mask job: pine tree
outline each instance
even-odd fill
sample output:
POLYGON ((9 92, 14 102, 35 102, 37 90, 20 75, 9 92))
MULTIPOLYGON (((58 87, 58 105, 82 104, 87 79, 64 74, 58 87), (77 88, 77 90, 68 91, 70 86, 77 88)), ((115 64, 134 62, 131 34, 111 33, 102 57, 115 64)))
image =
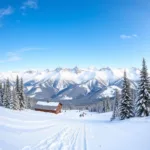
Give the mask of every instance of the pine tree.
POLYGON ((12 93, 13 105, 13 109, 16 110, 20 109, 20 103, 17 95, 16 90, 14 87, 12 93))
POLYGON ((0 83, 0 105, 3 105, 3 90, 2 83, 0 83))
POLYGON ((140 80, 138 90, 138 96, 136 104, 136 115, 139 116, 143 116, 141 115, 148 116, 149 116, 148 108, 149 94, 149 85, 148 72, 145 59, 143 59, 142 68, 140 75, 140 80))
POLYGON ((10 103, 12 106, 11 97, 11 92, 9 78, 8 80, 7 78, 6 83, 4 83, 4 88, 3 101, 3 106, 7 108, 10 108, 10 103))
POLYGON ((8 108, 9 104, 8 97, 7 93, 8 95, 6 83, 4 83, 4 89, 3 102, 3 106, 7 108, 8 108))
POLYGON ((20 109, 20 95, 19 82, 19 78, 17 75, 15 87, 15 91, 12 93, 15 93, 14 97, 15 96, 13 99, 14 99, 14 106, 15 104, 14 109, 20 109))
POLYGON ((7 79, 6 84, 6 88, 7 96, 8 106, 7 107, 11 109, 13 109, 13 101, 11 95, 11 91, 9 79, 7 79))
POLYGON ((102 102, 102 111, 103 113, 106 112, 106 107, 105 103, 106 103, 104 99, 102 102))
POLYGON ((110 98, 108 96, 105 100, 105 111, 107 112, 111 111, 110 100, 110 98))
POLYGON ((21 77, 20 84, 20 88, 19 89, 20 93, 19 91, 20 95, 19 97, 20 99, 20 109, 24 109, 26 104, 25 101, 24 90, 23 79, 21 77))
POLYGON ((19 92, 19 77, 17 75, 16 82, 16 86, 15 84, 16 92, 20 93, 19 92))
POLYGON ((117 89, 115 93, 115 98, 113 108, 113 114, 111 120, 111 121, 115 119, 115 118, 119 116, 119 101, 120 99, 119 92, 117 89))
MULTIPOLYGON (((150 83, 149 81, 148 92, 149 95, 148 106, 150 110, 150 83)), ((148 76, 148 78, 150 82, 150 78, 148 76)))
POLYGON ((13 96, 13 91, 11 91, 11 95, 9 103, 9 107, 10 109, 14 109, 14 105, 13 96))
POLYGON ((26 96, 25 98, 26 100, 26 107, 27 109, 31 109, 31 101, 32 99, 26 96))
POLYGON ((130 84, 128 78, 127 80, 126 72, 124 72, 123 88, 122 91, 122 98, 120 106, 120 119, 122 120, 126 118, 129 118, 134 116, 133 107, 133 99, 132 101, 131 96, 130 92, 131 92, 130 88, 130 84))

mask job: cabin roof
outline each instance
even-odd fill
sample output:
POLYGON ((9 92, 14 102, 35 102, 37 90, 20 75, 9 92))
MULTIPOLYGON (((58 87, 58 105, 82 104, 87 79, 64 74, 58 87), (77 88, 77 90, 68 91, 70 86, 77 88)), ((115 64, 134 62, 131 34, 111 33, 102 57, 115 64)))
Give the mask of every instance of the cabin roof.
POLYGON ((47 102, 39 101, 35 104, 37 105, 46 106, 50 106, 57 107, 59 104, 59 102, 47 102))

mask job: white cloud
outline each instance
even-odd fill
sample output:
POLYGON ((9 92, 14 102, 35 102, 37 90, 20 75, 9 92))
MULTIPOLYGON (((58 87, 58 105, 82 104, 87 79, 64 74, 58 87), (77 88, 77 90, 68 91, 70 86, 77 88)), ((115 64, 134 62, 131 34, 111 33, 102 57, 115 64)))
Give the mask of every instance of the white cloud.
POLYGON ((119 38, 124 39, 130 39, 131 37, 132 36, 124 35, 124 34, 119 36, 121 37, 119 38))
POLYGON ((31 51, 44 50, 46 49, 42 48, 38 48, 34 47, 31 47, 27 48, 23 48, 16 52, 21 53, 31 51))
POLYGON ((11 62, 18 61, 22 59, 21 57, 15 54, 10 56, 9 56, 7 60, 7 62, 11 62))
POLYGON ((22 60, 21 54, 25 53, 26 52, 40 50, 46 50, 43 48, 33 48, 29 47, 31 48, 23 48, 17 51, 11 52, 7 52, 6 55, 6 59, 2 60, 0 60, 0 63, 14 62, 22 60))
POLYGON ((0 64, 1 63, 13 62, 21 60, 21 57, 15 53, 9 52, 6 54, 6 59, 2 60, 0 60, 0 64))
POLYGON ((1 8, 0 11, 0 18, 3 18, 4 16, 11 15, 14 11, 12 7, 10 6, 6 7, 8 8, 1 8))
POLYGON ((38 8, 37 1, 38 0, 29 0, 25 1, 21 7, 21 9, 25 10, 25 9, 29 8, 33 9, 37 9, 38 8))
POLYGON ((120 34, 120 38, 123 39, 129 39, 135 38, 139 37, 135 34, 129 35, 122 34, 121 36, 120 34))
POLYGON ((139 37, 135 34, 131 35, 136 38, 139 37))
MULTIPOLYGON (((12 7, 10 6, 6 7, 8 8, 0 8, 0 20, 1 22, 2 18, 4 18, 6 16, 11 15, 14 11, 12 7)), ((3 27, 3 24, 0 22, 0 28, 3 27)))

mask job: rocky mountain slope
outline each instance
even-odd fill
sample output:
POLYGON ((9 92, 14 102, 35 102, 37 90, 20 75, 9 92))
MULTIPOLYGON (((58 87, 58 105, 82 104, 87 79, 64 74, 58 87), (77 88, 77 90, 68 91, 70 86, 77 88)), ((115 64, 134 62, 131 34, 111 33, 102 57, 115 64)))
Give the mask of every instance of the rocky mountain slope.
MULTIPOLYGON (((3 82, 8 78, 10 79, 12 86, 14 83, 17 75, 23 78, 24 82, 25 89, 25 93, 29 96, 34 98, 41 99, 65 101, 91 101, 99 99, 103 97, 108 97, 106 96, 113 97, 114 95, 115 89, 117 89, 121 92, 123 73, 124 73, 124 69, 120 68, 121 69, 111 68, 106 68, 98 69, 94 68, 82 69, 76 67, 72 69, 66 68, 57 68, 54 70, 43 70, 45 71, 32 70, 17 72, 1 72, 0 74, 0 78, 1 82, 3 82)), ((129 68, 131 69, 126 69, 128 78, 130 79, 132 88, 134 89, 137 88, 137 83, 139 79, 140 71, 138 68, 129 68)))

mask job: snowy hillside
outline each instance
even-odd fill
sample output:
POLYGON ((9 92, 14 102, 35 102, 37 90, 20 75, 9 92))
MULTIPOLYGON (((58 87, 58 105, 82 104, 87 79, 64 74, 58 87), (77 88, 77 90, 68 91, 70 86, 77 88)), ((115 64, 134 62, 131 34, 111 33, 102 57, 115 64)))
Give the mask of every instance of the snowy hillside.
POLYGON ((0 107, 0 149, 3 150, 134 150, 149 150, 150 146, 149 142, 150 136, 149 132, 150 126, 150 117, 129 119, 124 121, 118 121, 110 122, 111 113, 106 113, 102 114, 86 112, 86 117, 82 118, 78 116, 83 112, 75 111, 77 110, 64 112, 58 115, 48 113, 32 111, 28 110, 22 111, 16 111, 10 110, 0 107))
MULTIPOLYGON (((116 89, 117 89, 121 90, 122 84, 122 79, 124 71, 124 69, 106 68, 98 69, 94 68, 82 69, 76 67, 72 69, 64 68, 58 68, 54 70, 48 70, 48 69, 43 71, 33 70, 24 71, 20 72, 1 72, 0 75, 0 79, 3 83, 8 77, 13 85, 17 75, 23 78, 25 87, 25 91, 28 96, 40 99, 50 99, 50 98, 54 100, 71 100, 80 99, 84 98, 89 99, 89 96, 91 99, 95 99, 103 97, 108 97, 106 96, 113 97, 115 90, 116 89)), ((129 78, 131 82, 132 88, 136 89, 138 79, 139 79, 140 70, 136 68, 129 68, 131 69, 126 69, 128 78, 129 78)))

